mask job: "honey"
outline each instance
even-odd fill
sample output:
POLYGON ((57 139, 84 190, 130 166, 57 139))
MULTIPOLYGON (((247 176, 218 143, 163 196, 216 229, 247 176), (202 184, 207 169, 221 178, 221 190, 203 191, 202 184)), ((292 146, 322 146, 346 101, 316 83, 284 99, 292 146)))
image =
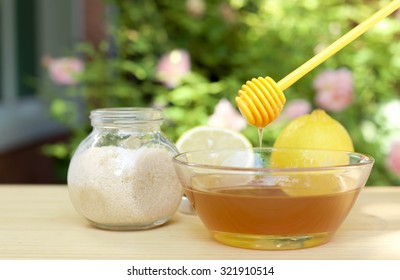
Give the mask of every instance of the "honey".
POLYGON ((297 249, 316 246, 328 242, 348 214, 360 192, 360 188, 353 190, 325 195, 293 196, 288 195, 277 186, 260 186, 245 185, 232 187, 215 188, 205 191, 194 190, 188 186, 184 189, 198 215, 206 226, 212 233, 214 238, 221 242, 232 246, 256 249, 297 249))

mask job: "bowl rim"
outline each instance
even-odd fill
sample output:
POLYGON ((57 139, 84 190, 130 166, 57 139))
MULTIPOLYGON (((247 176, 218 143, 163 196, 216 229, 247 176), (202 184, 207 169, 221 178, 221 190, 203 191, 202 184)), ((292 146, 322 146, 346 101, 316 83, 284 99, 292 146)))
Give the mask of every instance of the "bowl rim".
POLYGON ((373 166, 375 160, 371 155, 363 153, 349 151, 328 149, 293 148, 257 147, 253 147, 251 148, 233 148, 211 149, 196 150, 177 153, 172 159, 175 164, 196 168, 205 169, 212 169, 224 171, 262 172, 293 172, 328 171, 344 169, 355 168, 362 166, 373 166), (319 167, 284 167, 286 168, 278 167, 239 167, 224 165, 218 165, 195 163, 184 161, 178 158, 184 157, 190 154, 207 153, 214 153, 226 151, 251 151, 255 152, 260 151, 268 151, 272 152, 273 150, 286 151, 309 151, 341 153, 356 156, 361 158, 360 162, 342 165, 335 165, 319 167))

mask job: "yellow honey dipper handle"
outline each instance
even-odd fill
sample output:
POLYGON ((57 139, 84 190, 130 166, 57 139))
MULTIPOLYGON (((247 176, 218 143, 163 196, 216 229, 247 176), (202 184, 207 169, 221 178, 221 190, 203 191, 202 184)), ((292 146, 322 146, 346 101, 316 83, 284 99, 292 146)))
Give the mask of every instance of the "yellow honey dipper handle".
POLYGON ((289 74, 284 78, 278 82, 278 85, 282 91, 286 89, 292 85, 306 74, 340 50, 348 44, 357 38, 371 28, 375 24, 392 13, 400 7, 400 0, 395 0, 390 3, 351 30, 329 46, 306 62, 295 70, 289 74))

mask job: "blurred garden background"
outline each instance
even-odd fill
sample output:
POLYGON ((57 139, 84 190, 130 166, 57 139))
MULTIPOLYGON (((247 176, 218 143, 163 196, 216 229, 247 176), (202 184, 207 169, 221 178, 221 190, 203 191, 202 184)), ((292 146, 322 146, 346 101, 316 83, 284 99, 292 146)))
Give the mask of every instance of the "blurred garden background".
MULTIPOLYGON (((257 129, 244 124, 233 101, 242 84, 254 77, 267 75, 278 81, 390 1, 384 0, 300 0, 287 1, 273 0, 134 0, 77 0, 69 1, 31 0, 5 0, 0 4, 2 9, 1 38, 2 65, 1 72, 0 134, 7 138, 14 133, 19 141, 0 141, 0 167, 11 164, 17 153, 25 164, 24 152, 33 142, 37 143, 34 149, 41 154, 27 165, 13 165, 12 170, 40 165, 50 159, 49 167, 54 174, 41 182, 65 183, 69 160, 76 146, 91 130, 88 116, 91 109, 102 107, 158 107, 165 111, 163 131, 174 141, 187 129, 202 124, 227 127, 243 132, 254 145, 258 145, 257 129), (28 110, 35 111, 36 124, 28 114, 24 122, 12 124, 28 110), (33 100, 40 106, 25 105, 33 100)), ((400 185, 400 12, 397 11, 285 91, 287 102, 282 115, 264 130, 263 146, 272 145, 281 128, 289 121, 316 108, 321 108, 347 128, 353 140, 356 151, 372 155, 376 160, 368 185, 400 185)), ((0 182, 6 182, 10 173, 0 172, 0 182)), ((23 183, 40 182, 25 177, 23 183)))

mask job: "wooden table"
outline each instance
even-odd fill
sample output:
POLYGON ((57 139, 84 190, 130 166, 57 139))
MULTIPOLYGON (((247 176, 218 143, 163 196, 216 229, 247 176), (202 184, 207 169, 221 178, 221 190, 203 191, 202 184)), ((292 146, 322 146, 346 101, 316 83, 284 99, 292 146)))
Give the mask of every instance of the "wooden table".
POLYGON ((354 208, 331 242, 315 248, 291 251, 261 251, 236 248, 223 245, 214 241, 203 226, 197 216, 176 213, 173 219, 163 226, 155 229, 140 231, 120 232, 101 230, 90 226, 74 209, 69 199, 67 186, 34 186, 2 185, 0 189, 0 259, 57 259, 61 260, 90 259, 117 259, 121 260, 136 259, 186 259, 190 260, 207 259, 270 259, 274 260, 315 259, 337 259, 341 260, 358 259, 362 260, 369 259, 377 260, 384 259, 400 260, 400 187, 368 187, 363 190, 354 208))

